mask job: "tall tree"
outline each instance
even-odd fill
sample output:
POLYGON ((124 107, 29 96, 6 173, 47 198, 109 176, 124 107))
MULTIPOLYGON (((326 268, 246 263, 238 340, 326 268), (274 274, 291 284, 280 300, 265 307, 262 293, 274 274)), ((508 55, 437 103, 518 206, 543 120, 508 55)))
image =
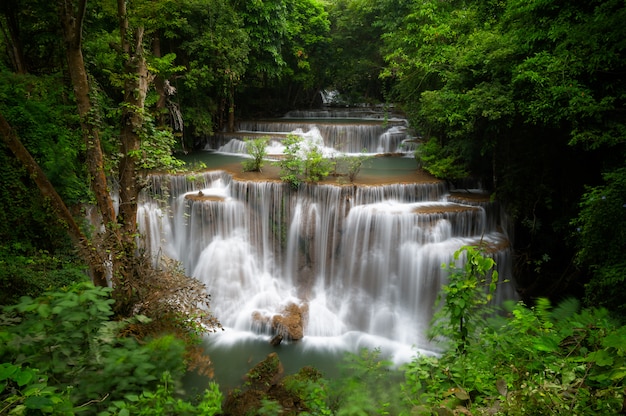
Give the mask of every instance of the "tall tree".
MULTIPOLYGON (((99 134, 99 127, 96 122, 97 119, 92 111, 92 106, 90 98, 90 86, 82 52, 83 24, 85 17, 87 0, 58 0, 58 7, 65 44, 69 71, 73 88, 85 144, 92 189, 106 230, 115 236, 114 240, 120 240, 117 232, 114 206, 104 169, 104 159, 99 134)), ((94 276, 94 283, 101 285, 108 284, 102 275, 94 276)))
POLYGON ((11 2, 7 1, 0 4, 0 12, 2 16, 0 19, 0 29, 4 38, 8 52, 9 58, 17 74, 24 74, 28 72, 23 45, 22 38, 20 34, 20 24, 18 16, 20 9, 20 5, 18 1, 11 2))
POLYGON ((129 18, 125 0, 117 0, 121 50, 126 59, 125 65, 124 100, 122 104, 121 127, 120 134, 121 156, 119 168, 119 186, 120 202, 119 206, 120 220, 123 225, 126 250, 131 255, 134 248, 134 238, 137 229, 136 222, 138 196, 141 188, 137 176, 137 166, 141 141, 140 133, 144 126, 145 101, 148 89, 153 77, 148 70, 144 48, 144 38, 145 30, 141 23, 129 28, 129 18))
POLYGON ((244 24, 242 16, 236 11, 231 2, 223 0, 194 0, 190 2, 184 14, 189 24, 181 31, 180 55, 188 70, 184 74, 181 94, 184 100, 183 112, 189 115, 190 122, 193 126, 193 134, 200 137, 212 134, 214 126, 218 128, 226 127, 230 130, 234 129, 236 89, 242 82, 247 67, 250 50, 250 38, 244 24), (198 90, 205 91, 205 94, 197 94, 198 90))

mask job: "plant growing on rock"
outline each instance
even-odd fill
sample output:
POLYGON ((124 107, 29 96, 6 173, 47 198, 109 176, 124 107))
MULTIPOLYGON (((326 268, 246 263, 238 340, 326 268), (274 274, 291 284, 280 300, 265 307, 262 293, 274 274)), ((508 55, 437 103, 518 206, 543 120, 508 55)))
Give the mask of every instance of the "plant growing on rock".
POLYGON ((283 142, 285 147, 284 156, 277 164, 280 168, 280 176, 281 180, 290 183, 292 187, 297 188, 301 182, 317 182, 322 180, 330 174, 332 165, 330 161, 325 158, 319 146, 313 143, 305 142, 303 138, 294 134, 290 134, 283 142))
POLYGON ((267 146, 269 142, 269 137, 260 137, 262 138, 250 139, 245 139, 244 141, 246 145, 246 150, 248 154, 251 158, 243 161, 242 163, 244 171, 261 172, 264 163, 264 159, 267 154, 267 146))

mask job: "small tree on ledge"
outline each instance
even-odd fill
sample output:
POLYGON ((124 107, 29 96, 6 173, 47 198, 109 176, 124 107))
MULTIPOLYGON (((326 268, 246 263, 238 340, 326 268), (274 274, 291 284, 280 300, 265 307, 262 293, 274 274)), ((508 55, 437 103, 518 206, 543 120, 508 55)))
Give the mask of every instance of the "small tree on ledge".
POLYGON ((244 172, 252 171, 253 172, 261 172, 264 163, 264 159, 267 154, 267 146, 269 142, 269 137, 264 136, 264 137, 253 139, 245 139, 244 141, 246 145, 246 150, 248 154, 252 158, 242 162, 244 172))

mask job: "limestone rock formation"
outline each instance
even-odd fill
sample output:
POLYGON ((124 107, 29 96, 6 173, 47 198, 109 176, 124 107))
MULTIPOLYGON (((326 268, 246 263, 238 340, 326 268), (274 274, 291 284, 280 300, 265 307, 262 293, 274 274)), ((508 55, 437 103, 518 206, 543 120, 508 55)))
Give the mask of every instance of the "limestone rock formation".
POLYGON ((299 340, 303 338, 304 334, 304 328, 308 311, 308 305, 305 304, 301 306, 294 303, 289 303, 280 314, 273 316, 271 321, 273 330, 278 334, 289 340, 299 340))
POLYGON ((304 330, 308 313, 308 304, 299 305, 295 303, 288 303, 280 313, 270 317, 264 315, 257 311, 253 313, 252 318, 255 325, 258 325, 261 330, 271 329, 273 336, 270 342, 273 345, 278 345, 282 340, 296 341, 302 339, 304 335, 304 330))

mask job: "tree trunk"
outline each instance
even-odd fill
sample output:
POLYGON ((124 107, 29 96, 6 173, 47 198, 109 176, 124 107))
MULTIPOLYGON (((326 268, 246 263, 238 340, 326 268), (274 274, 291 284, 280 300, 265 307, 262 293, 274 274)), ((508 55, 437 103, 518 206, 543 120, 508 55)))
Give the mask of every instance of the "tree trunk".
POLYGON ((7 28, 5 30, 0 21, 0 24, 6 44, 9 49, 9 55, 16 73, 21 74, 25 74, 28 72, 20 34, 18 17, 17 16, 19 10, 17 4, 9 2, 5 5, 4 14, 7 28))
POLYGON ((107 286, 106 271, 103 259, 99 257, 98 250, 94 249, 84 235, 75 221, 69 210, 40 167, 28 151, 22 144, 17 135, 3 116, 0 113, 0 133, 5 143, 27 170, 30 176, 36 184, 44 198, 48 200, 61 221, 66 225, 68 234, 77 248, 82 259, 87 263, 90 268, 94 284, 102 286, 107 286))
POLYGON ((82 52, 82 23, 87 0, 79 0, 78 9, 75 10, 72 0, 62 0, 59 2, 61 19, 68 63, 68 68, 74 91, 84 140, 86 145, 86 155, 89 173, 91 178, 91 184, 104 225, 108 230, 116 223, 114 207, 104 170, 104 160, 99 137, 99 130, 94 121, 94 116, 89 95, 90 89, 82 52))
MULTIPOLYGON (((82 27, 86 5, 86 0, 79 0, 77 4, 72 0, 58 0, 60 18, 66 49, 68 67, 77 105, 83 137, 86 147, 86 155, 88 170, 91 180, 90 184, 95 196, 97 207, 102 219, 107 236, 104 241, 109 241, 111 246, 105 249, 109 251, 112 261, 112 272, 114 277, 119 266, 117 253, 120 241, 116 225, 115 210, 104 170, 104 159, 101 147, 98 128, 96 124, 90 99, 90 88, 82 52, 82 27), (111 241, 108 237, 113 237, 111 241)), ((107 282, 93 280, 95 284, 101 285, 107 282)), ((102 263, 91 267, 103 267, 102 263)), ((104 259, 98 259, 101 263, 104 259)))
POLYGON ((126 81, 124 87, 124 100, 121 121, 121 128, 120 135, 122 156, 119 169, 120 196, 119 219, 123 228, 123 234, 127 251, 133 246, 137 228, 136 218, 138 197, 141 187, 137 173, 137 162, 140 156, 141 131, 144 126, 144 120, 145 100, 150 80, 143 47, 144 27, 139 27, 134 30, 133 39, 134 45, 131 44, 125 0, 118 0, 118 12, 122 45, 122 49, 128 58, 125 64, 126 81))

